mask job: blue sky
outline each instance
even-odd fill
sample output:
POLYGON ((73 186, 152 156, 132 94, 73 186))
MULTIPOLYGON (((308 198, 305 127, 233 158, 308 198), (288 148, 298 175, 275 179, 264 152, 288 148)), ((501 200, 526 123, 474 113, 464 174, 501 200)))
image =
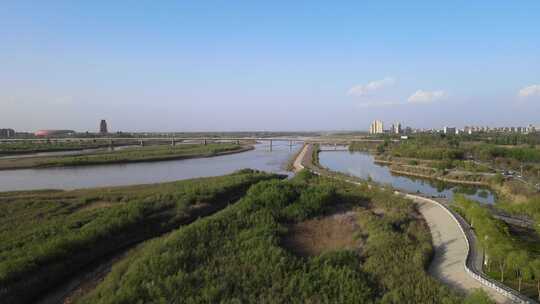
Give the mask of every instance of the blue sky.
POLYGON ((106 118, 113 130, 135 131, 258 130, 365 130, 372 119, 381 119, 388 123, 398 120, 414 127, 441 127, 445 125, 513 125, 540 124, 540 1, 293 1, 187 1, 19 1, 2 1, 0 10, 0 126, 30 131, 41 128, 97 129, 99 119, 106 118))

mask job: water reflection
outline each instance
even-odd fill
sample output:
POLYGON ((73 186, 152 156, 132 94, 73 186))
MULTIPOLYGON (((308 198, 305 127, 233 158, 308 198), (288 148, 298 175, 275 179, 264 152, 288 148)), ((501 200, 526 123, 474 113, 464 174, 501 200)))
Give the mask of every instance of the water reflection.
POLYGON ((391 174, 389 168, 385 166, 375 164, 373 156, 366 152, 330 151, 322 151, 319 156, 321 165, 322 165, 332 170, 345 173, 365 179, 371 178, 373 181, 384 184, 388 184, 397 189, 405 190, 409 192, 420 193, 431 196, 438 196, 445 197, 451 200, 455 193, 462 193, 470 198, 484 203, 493 204, 496 198, 490 190, 472 186, 456 186, 442 182, 395 175, 391 174))

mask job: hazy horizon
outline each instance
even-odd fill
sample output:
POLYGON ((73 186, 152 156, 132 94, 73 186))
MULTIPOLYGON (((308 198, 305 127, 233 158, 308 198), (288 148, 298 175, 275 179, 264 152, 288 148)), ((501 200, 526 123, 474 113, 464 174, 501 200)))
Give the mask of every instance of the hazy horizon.
POLYGON ((382 119, 387 125, 397 120, 408 126, 422 128, 441 128, 446 125, 461 127, 465 125, 512 126, 540 125, 540 1, 519 2, 467 1, 437 2, 411 1, 406 2, 372 1, 331 3, 315 1, 305 2, 273 1, 268 3, 183 1, 89 2, 55 1, 51 3, 27 1, 0 4, 0 65, 0 128, 13 128, 19 131, 34 131, 38 129, 73 129, 79 131, 97 131, 100 119, 107 119, 111 131, 160 131, 164 132, 223 131, 276 131, 367 130, 372 119, 382 119))

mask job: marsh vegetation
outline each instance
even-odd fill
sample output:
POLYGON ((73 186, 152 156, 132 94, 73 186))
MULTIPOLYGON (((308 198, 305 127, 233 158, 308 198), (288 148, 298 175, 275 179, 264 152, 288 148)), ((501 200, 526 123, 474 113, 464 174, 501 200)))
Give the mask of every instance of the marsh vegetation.
POLYGON ((204 218, 165 237, 151 241, 135 254, 118 264, 98 288, 77 302, 82 303, 178 302, 187 303, 259 303, 263 302, 284 303, 316 302, 399 303, 461 303, 463 299, 429 276, 425 270, 431 255, 431 236, 425 223, 420 219, 413 203, 388 191, 369 189, 366 185, 358 187, 334 180, 314 176, 304 171, 290 181, 265 181, 253 186, 239 202, 212 216, 204 218), (283 242, 295 232, 294 225, 324 218, 334 213, 337 206, 342 210, 354 210, 359 233, 355 235, 363 244, 361 251, 346 246, 302 256, 290 250, 283 242))
POLYGON ((260 181, 279 177, 275 175, 246 170, 229 175, 159 184, 69 191, 46 191, 10 192, 0 193, 0 287, 0 297, 8 303, 26 303, 57 284, 86 265, 116 251, 152 237, 157 236, 218 210, 239 199, 250 186, 260 181))
POLYGON ((208 157, 249 150, 251 147, 228 143, 214 143, 205 145, 201 144, 185 144, 173 146, 165 145, 142 147, 133 147, 115 151, 103 151, 80 155, 71 155, 48 157, 38 157, 15 159, 0 159, 0 169, 46 168, 51 167, 82 166, 110 164, 144 162, 185 159, 199 157, 208 157))

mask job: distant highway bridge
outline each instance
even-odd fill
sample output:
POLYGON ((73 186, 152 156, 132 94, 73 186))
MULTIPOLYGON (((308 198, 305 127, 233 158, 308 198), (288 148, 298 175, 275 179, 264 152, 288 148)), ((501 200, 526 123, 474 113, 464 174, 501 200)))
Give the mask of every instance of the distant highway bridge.
POLYGON ((333 145, 347 145, 353 141, 374 142, 383 142, 383 140, 364 138, 357 138, 351 139, 343 138, 321 137, 82 137, 74 138, 76 137, 52 138, 45 137, 43 138, 15 139, 10 138, 0 139, 0 143, 32 142, 41 143, 85 142, 105 142, 112 146, 122 144, 137 144, 143 146, 147 143, 165 143, 169 143, 173 146, 177 144, 186 143, 198 143, 205 144, 215 142, 234 142, 238 143, 245 142, 268 142, 271 150, 274 142, 288 142, 290 146, 296 143, 313 143, 333 145))

